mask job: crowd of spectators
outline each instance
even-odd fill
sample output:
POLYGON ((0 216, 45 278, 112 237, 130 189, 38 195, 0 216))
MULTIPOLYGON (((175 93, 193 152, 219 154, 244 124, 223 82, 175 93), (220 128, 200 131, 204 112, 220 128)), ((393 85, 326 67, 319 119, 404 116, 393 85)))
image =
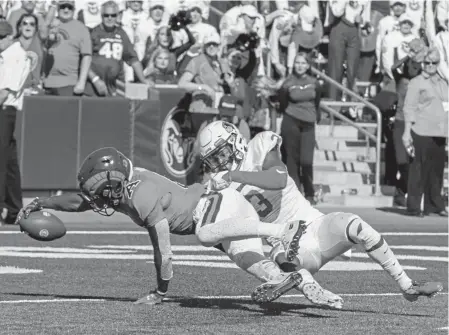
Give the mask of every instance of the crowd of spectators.
MULTIPOLYGON (((4 1, 0 3, 0 18, 11 23, 17 37, 36 65, 27 82, 27 94, 109 96, 117 95, 117 82, 143 83, 148 85, 175 84, 192 94, 189 111, 216 115, 221 96, 230 96, 229 101, 239 106, 232 120, 243 121, 249 137, 265 128, 285 132, 284 153, 290 152, 293 175, 299 185, 301 173, 308 198, 313 199, 313 177, 312 172, 313 152, 314 126, 320 119, 317 103, 321 97, 333 100, 346 99, 334 85, 323 87, 310 73, 311 66, 321 69, 333 79, 360 93, 357 82, 375 82, 379 91, 378 100, 382 110, 390 110, 394 102, 396 114, 391 142, 402 180, 397 182, 397 202, 404 202, 407 191, 407 179, 410 156, 407 148, 412 142, 404 115, 411 115, 405 111, 409 81, 421 73, 421 68, 429 62, 434 63, 438 75, 446 85, 449 78, 449 59, 448 3, 443 0, 378 1, 374 0, 302 1, 254 1, 168 0, 124 1, 89 0, 65 1, 46 0, 42 1, 4 1), (277 121, 284 111, 286 120, 281 126, 277 121), (439 60, 426 61, 429 51, 439 60)), ((447 115, 447 95, 442 98, 447 115)))

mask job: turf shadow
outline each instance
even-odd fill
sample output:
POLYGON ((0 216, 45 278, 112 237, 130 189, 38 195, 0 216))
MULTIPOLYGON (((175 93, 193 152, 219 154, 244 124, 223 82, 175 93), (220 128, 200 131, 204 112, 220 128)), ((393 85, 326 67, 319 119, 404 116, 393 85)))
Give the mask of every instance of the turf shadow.
POLYGON ((303 311, 302 310, 310 308, 310 307, 315 308, 324 309, 317 306, 309 305, 295 304, 279 302, 274 302, 263 304, 259 304, 249 300, 245 300, 229 298, 205 299, 204 298, 179 296, 173 296, 166 300, 166 303, 174 303, 179 304, 180 307, 191 308, 219 309, 232 310, 239 310, 251 312, 258 314, 269 315, 280 315, 283 313, 299 314, 304 316, 318 318, 333 318, 333 316, 320 315, 303 311))
POLYGON ((407 213, 406 208, 394 207, 379 207, 375 209, 386 213, 391 213, 405 216, 407 213))

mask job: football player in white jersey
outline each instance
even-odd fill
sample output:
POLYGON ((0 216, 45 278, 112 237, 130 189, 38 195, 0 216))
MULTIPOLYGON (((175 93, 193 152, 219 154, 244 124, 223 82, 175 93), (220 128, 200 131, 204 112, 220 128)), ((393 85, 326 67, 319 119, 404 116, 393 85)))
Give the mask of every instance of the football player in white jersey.
MULTIPOLYGON (((398 284, 405 298, 410 301, 416 301, 419 296, 432 297, 443 289, 442 284, 437 282, 416 283, 405 272, 390 248, 381 235, 360 217, 351 213, 336 212, 325 215, 310 205, 297 188, 293 180, 288 176, 286 168, 281 159, 280 149, 282 141, 281 137, 270 131, 259 133, 244 147, 236 145, 241 137, 237 128, 231 124, 218 120, 206 126, 199 135, 199 144, 200 156, 210 173, 209 183, 212 189, 234 188, 241 192, 249 202, 253 204, 262 222, 283 224, 299 220, 304 222, 305 232, 299 241, 299 249, 297 255, 285 253, 280 243, 275 243, 270 255, 285 272, 300 268, 305 268, 312 274, 316 272, 329 261, 351 249, 356 244, 361 245, 371 259, 378 263, 398 284)), ((253 292, 253 299, 260 302, 268 301, 272 286, 269 282, 261 285, 253 292)))

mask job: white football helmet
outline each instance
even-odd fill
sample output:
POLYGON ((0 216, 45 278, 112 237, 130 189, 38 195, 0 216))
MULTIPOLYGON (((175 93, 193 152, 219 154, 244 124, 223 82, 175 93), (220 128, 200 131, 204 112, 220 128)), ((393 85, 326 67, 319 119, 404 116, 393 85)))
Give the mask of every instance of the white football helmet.
POLYGON ((210 170, 212 172, 216 172, 228 170, 238 170, 247 152, 247 142, 236 126, 231 123, 223 121, 215 121, 206 126, 198 135, 199 149, 200 158, 210 170))

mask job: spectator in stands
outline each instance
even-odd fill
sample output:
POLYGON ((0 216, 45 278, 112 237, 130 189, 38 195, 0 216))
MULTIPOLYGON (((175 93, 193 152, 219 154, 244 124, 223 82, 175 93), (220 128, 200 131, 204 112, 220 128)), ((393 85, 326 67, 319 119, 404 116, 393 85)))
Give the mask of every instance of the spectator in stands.
MULTIPOLYGON (((218 34, 216 28, 209 24, 203 22, 202 14, 204 9, 202 1, 195 1, 189 4, 189 11, 190 17, 192 22, 187 26, 190 31, 195 39, 195 44, 191 46, 187 52, 183 57, 179 65, 180 72, 184 72, 183 71, 192 58, 196 57, 202 52, 205 38, 210 35, 214 34, 218 34)), ((185 43, 188 37, 184 33, 181 41, 185 43)))
MULTIPOLYGON (((149 39, 148 41, 144 57, 142 63, 145 69, 149 66, 154 63, 153 59, 154 59, 155 52, 159 49, 163 49, 169 51, 170 55, 169 62, 170 60, 170 68, 178 69, 177 59, 181 55, 188 50, 191 46, 195 44, 195 39, 188 28, 185 26, 181 27, 186 33, 188 37, 188 41, 185 43, 175 47, 174 44, 174 40, 172 32, 170 28, 166 26, 162 26, 157 32, 155 40, 151 44, 149 39)), ((177 75, 180 75, 179 70, 177 75)))
POLYGON ((381 63, 382 56, 381 55, 382 45, 386 36, 391 32, 399 30, 399 21, 401 16, 405 13, 406 9, 406 1, 402 0, 390 0, 391 15, 388 15, 381 19, 378 25, 378 33, 376 41, 376 73, 380 72, 382 68, 381 63))
POLYGON ((315 203, 314 199, 313 172, 313 160, 315 144, 315 123, 319 122, 321 117, 319 106, 321 95, 321 90, 317 79, 309 74, 309 70, 311 65, 311 59, 309 54, 301 52, 296 55, 292 74, 285 79, 279 91, 279 95, 281 110, 284 114, 281 127, 281 134, 283 138, 283 147, 285 155, 285 159, 289 174, 300 189, 302 183, 305 196, 311 203, 315 203))
POLYGON ((218 33, 215 27, 207 23, 203 22, 202 14, 204 9, 200 1, 196 1, 198 2, 193 2, 189 4, 189 9, 190 17, 192 22, 187 26, 192 33, 196 41, 195 45, 191 47, 189 51, 194 55, 198 55, 202 50, 203 42, 206 36, 214 33, 218 33))
POLYGON ((23 49, 26 50, 32 64, 31 71, 25 83, 24 88, 29 89, 35 94, 41 84, 41 79, 42 67, 44 56, 44 49, 41 40, 38 35, 38 18, 33 14, 26 13, 21 16, 17 22, 17 26, 16 28, 17 34, 16 38, 20 42, 23 49))
MULTIPOLYGON (((265 18, 258 12, 256 7, 252 5, 252 1, 241 1, 241 5, 232 8, 228 11, 223 16, 220 22, 220 33, 223 46, 232 45, 241 34, 247 34, 251 32, 257 32, 262 42, 265 40, 265 18)), ((261 57, 261 52, 258 52, 256 56, 261 57)), ((262 44, 260 48, 264 46, 262 44)))
MULTIPOLYGON (((404 120, 404 103, 408 87, 410 80, 420 74, 421 70, 421 65, 427 52, 427 49, 422 39, 416 38, 409 43, 409 50, 408 55, 396 62, 391 69, 396 83, 397 100, 397 104, 392 134, 396 165, 399 172, 399 178, 396 182, 396 187, 394 199, 394 204, 402 207, 406 206, 405 196, 407 192, 409 165, 410 158, 402 141, 402 136, 404 132, 405 125, 404 120)), ((387 101, 386 96, 382 100, 387 101)), ((398 174, 394 171, 395 177, 398 174)), ((391 145, 389 142, 387 145, 391 145)))
MULTIPOLYGON (((143 57, 144 57, 147 40, 150 35, 150 32, 147 21, 148 17, 148 13, 144 11, 143 5, 143 1, 127 1, 128 7, 123 13, 122 22, 122 27, 127 34, 137 54, 139 61, 142 61, 143 57)), ((127 82, 135 80, 132 68, 125 64, 125 79, 127 82)))
POLYGON ((45 64, 47 76, 44 80, 44 86, 47 95, 60 95, 64 96, 79 95, 83 95, 92 58, 92 47, 90 35, 87 27, 74 18, 75 1, 60 0, 58 4, 58 19, 47 40, 49 47, 47 58, 45 64))
POLYGON ((226 66, 227 71, 224 71, 223 75, 225 90, 237 99, 238 103, 243 106, 244 118, 248 118, 251 114, 253 106, 253 93, 250 87, 250 81, 255 69, 257 65, 257 60, 255 52, 253 49, 245 50, 245 54, 249 54, 249 58, 245 59, 246 63, 244 62, 242 50, 236 46, 228 47, 225 55, 223 55, 222 61, 226 66))
POLYGON ((82 22, 91 30, 102 22, 102 19, 100 5, 98 0, 89 0, 83 4, 83 8, 78 12, 77 19, 81 22, 82 22))
POLYGON ((164 49, 158 49, 154 54, 153 63, 145 69, 144 74, 146 79, 155 84, 176 84, 175 68, 171 66, 170 61, 171 54, 168 50, 164 49))
POLYGON ((17 216, 22 206, 21 176, 18 161, 16 140, 14 136, 16 125, 16 119, 18 112, 22 110, 23 104, 23 86, 30 71, 31 63, 25 51, 21 46, 19 42, 14 40, 13 35, 13 29, 8 22, 2 21, 0 24, 0 226, 4 224, 14 224, 17 216), (4 209, 7 209, 7 217, 3 219, 2 214, 4 209))
POLYGON ((224 92, 222 77, 224 72, 229 71, 223 68, 227 65, 220 61, 218 54, 221 41, 218 32, 206 37, 204 41, 203 53, 191 60, 188 64, 178 83, 179 87, 184 89, 193 95, 190 107, 190 111, 200 113, 217 113, 213 108, 216 94, 224 92))
POLYGON ((419 37, 412 32, 413 21, 407 14, 403 14, 399 19, 399 30, 390 32, 384 39, 382 44, 381 57, 382 71, 384 74, 383 85, 384 89, 389 89, 395 91, 396 84, 392 70, 393 65, 396 61, 405 57, 409 54, 410 49, 409 43, 413 40, 419 37))
MULTIPOLYGON (((347 66, 347 85, 349 89, 353 89, 355 84, 355 79, 359 64, 361 44, 359 34, 359 26, 364 26, 370 19, 369 1, 366 0, 360 1, 332 1, 328 3, 329 8, 327 24, 330 28, 329 45, 329 60, 328 65, 330 77, 340 83, 342 82, 343 70, 343 66, 345 59, 347 66)), ((329 90, 329 97, 333 100, 339 100, 340 94, 340 90, 334 85, 330 85, 329 90)))
MULTIPOLYGON (((12 26, 14 31, 14 35, 18 34, 16 28, 17 27, 17 23, 20 17, 24 14, 33 14, 36 6, 36 1, 22 1, 22 5, 21 8, 14 10, 9 14, 8 21, 12 26)), ((40 37, 44 40, 48 35, 48 26, 50 22, 46 22, 46 18, 38 14, 38 25, 39 29, 38 29, 40 37)))
POLYGON ((423 70, 421 74, 411 80, 409 84, 404 106, 405 129, 402 139, 405 146, 413 158, 410 167, 408 182, 407 213, 413 216, 422 216, 420 208, 422 198, 424 194, 424 215, 435 213, 441 216, 448 216, 441 193, 442 187, 445 162, 445 146, 448 133, 448 84, 437 72, 440 56, 437 49, 431 48, 426 55, 422 64, 423 70))
POLYGON ((319 45, 320 42, 323 35, 323 29, 322 24, 319 18, 315 16, 314 12, 310 6, 303 5, 298 12, 299 20, 292 33, 291 40, 288 50, 288 57, 287 62, 288 74, 291 74, 293 66, 294 60, 298 52, 310 52, 319 45))
POLYGON ((439 74, 447 81, 449 81, 449 40, 447 2, 445 1, 439 1, 436 9, 437 23, 440 27, 436 27, 434 19, 434 13, 432 7, 432 0, 426 0, 426 34, 430 44, 439 50, 441 58, 438 70, 439 74))
POLYGON ((149 36, 146 42, 147 45, 156 39, 157 32, 161 28, 168 25, 169 17, 168 13, 165 10, 165 2, 162 0, 151 0, 150 3, 149 13, 149 17, 147 20, 147 27, 149 34, 149 36))
POLYGON ((116 25, 116 20, 119 10, 118 5, 113 1, 108 1, 103 4, 101 9, 102 23, 95 27, 91 32, 92 46, 92 63, 89 72, 89 81, 91 84, 85 92, 89 94, 95 93, 97 95, 102 96, 113 95, 116 89, 116 82, 119 78, 124 61, 133 69, 139 82, 144 83, 146 82, 143 72, 142 64, 138 60, 137 55, 127 35, 124 30, 116 25))

